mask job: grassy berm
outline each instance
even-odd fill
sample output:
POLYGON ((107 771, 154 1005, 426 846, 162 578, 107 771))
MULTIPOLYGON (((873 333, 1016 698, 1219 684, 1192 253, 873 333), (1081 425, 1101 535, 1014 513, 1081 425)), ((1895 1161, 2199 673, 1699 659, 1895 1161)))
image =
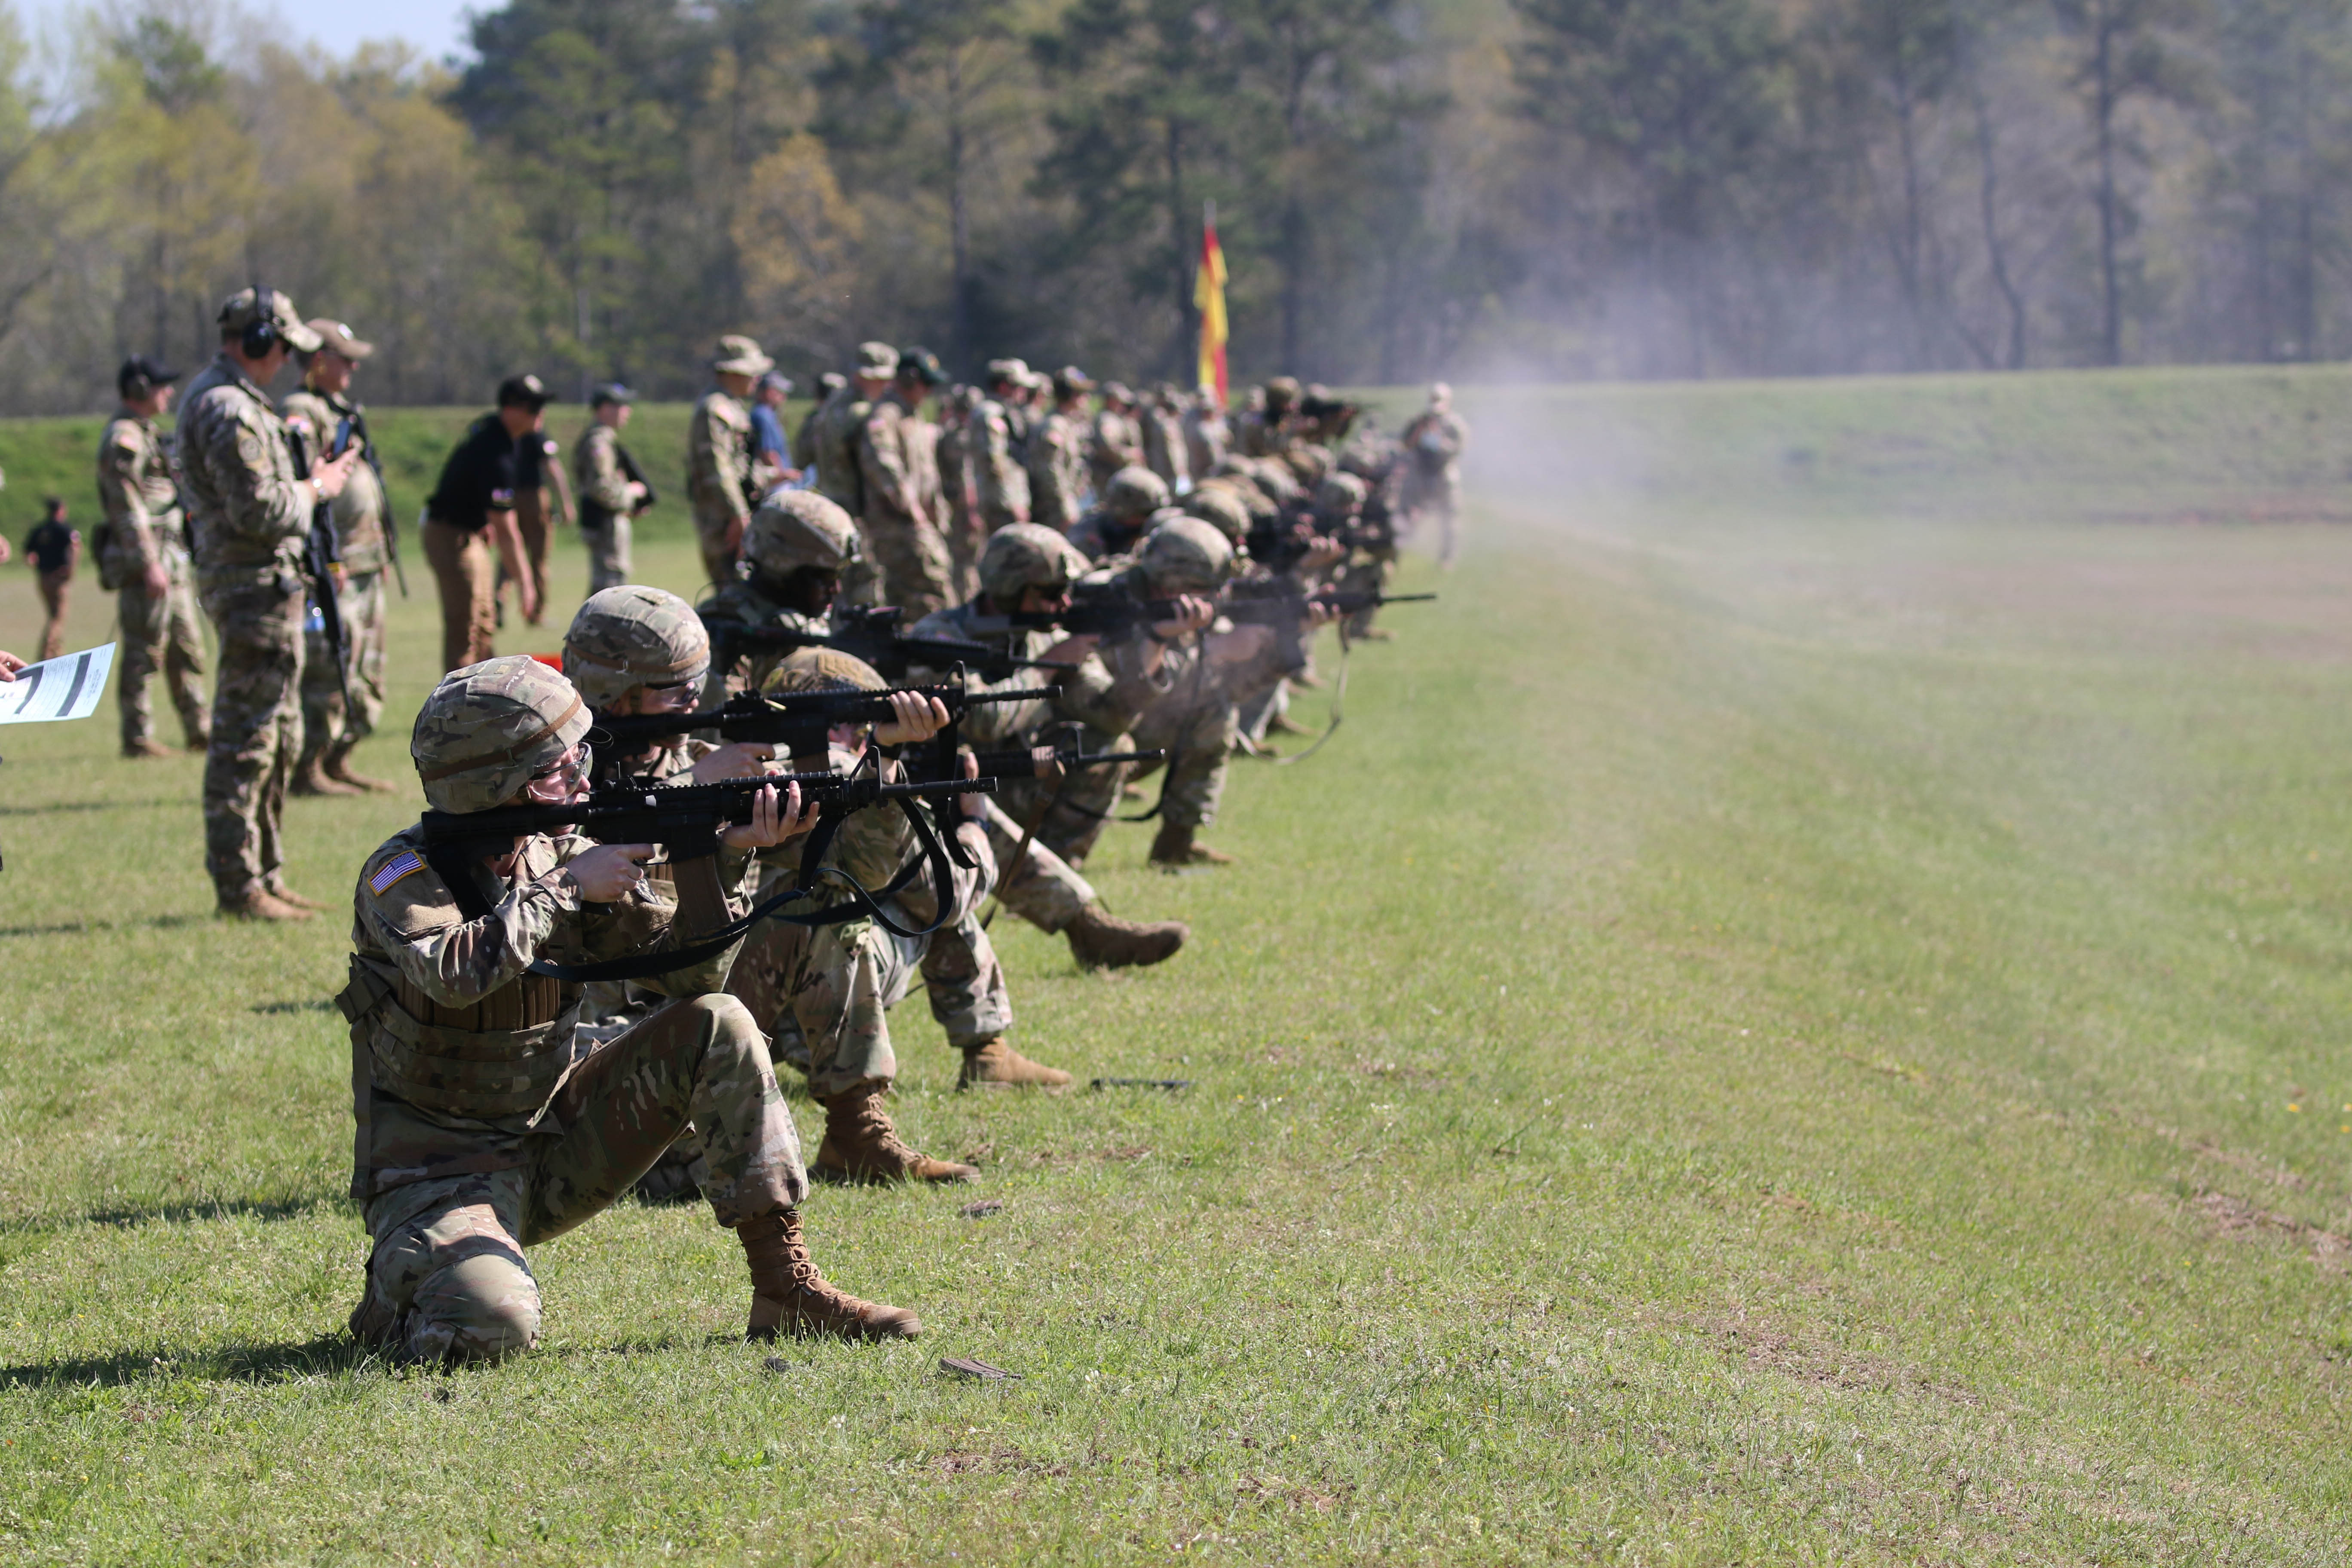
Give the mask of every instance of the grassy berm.
MULTIPOLYGON (((908 1131, 985 1170, 967 1191, 823 1190, 809 1208, 823 1266, 853 1289, 920 1309, 926 1336, 896 1348, 739 1343, 745 1288, 733 1240, 692 1209, 625 1206, 539 1252, 548 1335, 536 1355, 494 1370, 403 1371, 357 1352, 341 1332, 365 1250, 351 1205, 340 921, 282 931, 216 924, 200 867, 196 762, 118 763, 110 717, 0 737, 0 1556, 45 1562, 956 1562, 2314 1563, 2339 1561, 2347 1524, 2352 965, 2352 535, 2342 531, 2345 375, 2311 373, 1495 394, 1469 401, 1486 444, 1474 544, 1435 605, 1391 614, 1400 639, 1356 653, 1341 733, 1303 767, 1239 763, 1215 838, 1241 865, 1171 879, 1143 868, 1146 828, 1117 826, 1089 870, 1120 910, 1192 921, 1192 946, 1160 971, 1083 975, 1058 942, 1000 920, 1025 1048, 1081 1075, 1189 1079, 1191 1089, 966 1098, 919 999, 898 1012, 908 1131), (977 1356, 1024 1376, 986 1384, 942 1377, 940 1356, 977 1356)), ((334 897, 413 799, 294 803, 293 883, 334 897)), ((431 668, 431 608, 401 605, 395 720, 360 761, 390 774, 431 668)), ((691 588, 688 552, 675 538, 647 550, 653 580, 691 588)), ((30 586, 0 596, 0 647, 26 643, 30 586)), ((583 575, 567 541, 562 615, 583 575)))

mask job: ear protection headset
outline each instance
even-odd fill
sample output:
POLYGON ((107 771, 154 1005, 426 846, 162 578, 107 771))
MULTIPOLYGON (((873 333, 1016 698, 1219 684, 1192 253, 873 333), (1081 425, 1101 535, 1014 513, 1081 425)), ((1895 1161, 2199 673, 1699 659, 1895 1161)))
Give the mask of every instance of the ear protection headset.
POLYGON ((268 288, 257 282, 255 286, 257 317, 243 329, 239 345, 246 358, 257 360, 266 356, 278 343, 279 336, 274 317, 274 298, 268 288))

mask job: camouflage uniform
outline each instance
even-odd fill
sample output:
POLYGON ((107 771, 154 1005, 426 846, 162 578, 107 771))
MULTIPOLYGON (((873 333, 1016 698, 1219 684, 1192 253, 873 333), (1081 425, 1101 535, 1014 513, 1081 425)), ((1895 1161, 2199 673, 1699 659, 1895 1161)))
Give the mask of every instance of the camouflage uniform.
POLYGON ((1198 393, 1185 409, 1181 421, 1190 470, 1197 480, 1216 471, 1228 454, 1231 430, 1222 411, 1214 404, 1209 392, 1198 393))
POLYGON ((183 494, 193 531, 198 590, 219 637, 219 662, 204 787, 207 868, 224 906, 238 901, 257 887, 274 893, 283 888, 282 804, 299 752, 306 594, 302 560, 315 494, 295 473, 286 429, 268 397, 224 353, 194 378, 183 397, 176 440, 183 494))
MULTIPOLYGON (((304 734, 298 777, 320 763, 331 775, 338 774, 351 751, 375 730, 384 707, 387 647, 387 604, 383 577, 389 562, 384 522, 388 500, 367 452, 363 431, 354 425, 350 447, 362 453, 341 492, 329 505, 346 577, 338 593, 352 710, 348 713, 323 630, 306 633, 305 666, 301 687, 304 734)), ((349 399, 306 388, 287 395, 279 414, 304 441, 312 468, 326 461, 342 420, 358 418, 362 410, 349 399)))
POLYGON ((713 389, 696 405, 689 423, 688 488, 705 569, 710 582, 720 585, 731 579, 739 547, 728 542, 728 532, 749 521, 751 510, 750 485, 752 459, 752 429, 747 410, 722 390, 713 389))
POLYGON ((1242 457, 1281 459, 1302 442, 1294 411, 1301 396, 1297 382, 1286 377, 1278 377, 1265 384, 1265 406, 1245 411, 1235 423, 1232 448, 1242 457))
MULTIPOLYGON (((794 573, 804 570, 830 574, 844 584, 862 563, 862 545, 855 524, 839 507, 814 492, 786 489, 774 492, 765 501, 746 533, 744 552, 750 570, 696 607, 707 626, 727 624, 819 637, 831 633, 830 614, 802 614, 772 597, 794 573)), ((714 660, 705 695, 705 706, 715 706, 737 691, 760 689, 792 650, 770 647, 750 647, 722 661, 714 660)))
POLYGON ((1433 389, 1431 406, 1407 426, 1402 437, 1407 452, 1402 503, 1406 515, 1415 521, 1433 513, 1440 527, 1440 563, 1450 564, 1455 556, 1461 499, 1460 459, 1467 447, 1467 425, 1451 410, 1450 393, 1442 386, 1433 389))
POLYGON ((1094 563, 1128 554, 1137 548, 1155 516, 1169 505, 1167 484, 1148 468, 1129 467, 1118 470, 1102 486, 1097 508, 1082 519, 1069 531, 1069 542, 1094 563))
POLYGON ((1080 519, 1087 479, 1087 427, 1082 414, 1055 411, 1050 414, 1031 432, 1026 457, 1031 500, 1031 521, 1065 532, 1080 519))
POLYGON ((1112 406, 1115 403, 1133 405, 1133 395, 1117 383, 1107 386, 1104 405, 1095 414, 1087 447, 1087 461, 1091 483, 1097 493, 1107 486, 1111 476, 1121 468, 1146 464, 1144 430, 1138 414, 1112 406))
POLYGON ((632 570, 631 546, 634 508, 618 432, 599 421, 592 421, 575 446, 572 461, 581 518, 581 531, 589 554, 589 594, 628 583, 632 570))
POLYGON ((873 404, 858 436, 857 451, 864 506, 860 522, 866 548, 882 574, 883 602, 902 606, 913 616, 928 614, 950 603, 952 564, 944 541, 931 519, 916 515, 924 489, 936 488, 936 476, 930 473, 932 450, 916 432, 920 417, 895 387, 873 404))
POLYGON ((1022 459, 1013 411, 992 396, 978 402, 970 415, 968 444, 980 514, 986 531, 992 533, 1011 523, 1029 521, 1030 494, 1028 477, 1022 459))
MULTIPOLYGON (((1159 668, 1146 676, 1142 667, 1148 634, 1140 632, 1104 650, 1106 666, 1144 697, 1129 731, 1136 748, 1167 751, 1166 777, 1157 805, 1163 835, 1175 828, 1186 835, 1214 823, 1236 727, 1233 697, 1210 665, 1197 633, 1164 651, 1159 668)), ((1194 519, 1179 518, 1156 529, 1134 563, 1112 574, 1110 585, 1142 601, 1187 594, 1215 595, 1230 574, 1234 559, 1231 548, 1215 526, 1194 519)))
POLYGON ((950 558, 950 602, 962 603, 978 592, 976 563, 988 531, 978 512, 971 463, 971 394, 961 390, 945 402, 939 425, 922 426, 934 445, 934 465, 940 488, 940 505, 929 513, 940 521, 950 558))
POLYGON ((102 431, 98 456, 98 488, 109 534, 100 549, 101 576, 120 584, 118 601, 122 637, 122 661, 118 692, 121 742, 126 752, 142 750, 154 741, 148 682, 160 667, 179 718, 184 740, 191 749, 207 744, 208 722, 201 684, 205 658, 178 491, 164 441, 152 422, 127 412, 118 414, 102 431), (150 566, 162 567, 167 585, 162 596, 150 595, 145 578, 150 566))
POLYGON ((1192 487, 1192 468, 1180 405, 1171 389, 1164 389, 1142 408, 1140 416, 1143 437, 1143 465, 1160 477, 1173 494, 1182 494, 1192 487))

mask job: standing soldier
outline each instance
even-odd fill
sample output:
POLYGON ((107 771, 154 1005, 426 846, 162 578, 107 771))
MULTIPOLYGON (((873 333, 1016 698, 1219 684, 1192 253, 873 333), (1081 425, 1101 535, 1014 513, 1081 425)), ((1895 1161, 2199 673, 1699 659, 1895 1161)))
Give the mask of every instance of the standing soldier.
POLYGON ((308 324, 321 341, 318 351, 299 355, 304 368, 304 385, 282 401, 280 413, 298 439, 303 440, 312 468, 339 449, 355 451, 362 459, 330 508, 344 575, 337 595, 352 711, 346 711, 343 693, 323 630, 307 633, 301 694, 305 739, 290 788, 295 794, 320 795, 392 791, 392 783, 352 773, 350 753, 376 726, 384 706, 387 605, 383 575, 388 562, 388 502, 361 405, 348 395, 355 367, 373 352, 341 322, 321 318, 308 324))
POLYGON ((340 496, 361 459, 352 450, 317 466, 307 479, 298 478, 288 432, 265 391, 294 352, 315 352, 322 343, 282 293, 257 287, 231 295, 217 315, 222 352, 191 383, 177 426, 176 454, 194 544, 199 594, 219 636, 219 662, 204 787, 207 867, 224 915, 277 921, 310 919, 319 905, 290 891, 284 881, 281 826, 284 797, 299 752, 306 601, 305 552, 314 507, 340 496))
POLYGON ((632 414, 633 393, 616 382, 599 385, 591 395, 591 422, 581 437, 573 456, 579 498, 582 536, 589 552, 589 595, 628 583, 631 571, 632 520, 653 503, 652 492, 636 463, 618 439, 632 414))
POLYGON ((946 607, 952 600, 950 559, 936 519, 927 509, 923 491, 937 485, 927 474, 934 451, 917 431, 922 402, 945 378, 935 357, 919 347, 902 351, 889 389, 874 404, 858 435, 857 450, 864 510, 861 520, 866 552, 881 573, 883 602, 904 607, 910 621, 946 607))
POLYGON ((1460 459, 1467 446, 1467 426, 1452 409, 1450 386, 1441 382, 1431 386, 1427 408, 1408 426, 1401 437, 1408 454, 1402 503, 1408 517, 1417 522, 1423 515, 1435 514, 1440 529, 1440 565, 1450 568, 1455 557, 1461 494, 1460 459))
POLYGON ((1094 419, 1087 453, 1092 489, 1098 493, 1114 473, 1126 467, 1145 465, 1144 436, 1134 394, 1122 383, 1113 382, 1104 384, 1101 405, 1094 419))
POLYGON ((733 577, 743 533, 752 510, 752 426, 745 404, 757 377, 772 368, 773 363, 749 336, 722 335, 712 366, 718 384, 698 402, 689 420, 687 483, 706 572, 711 584, 722 586, 733 577))
POLYGON ((1297 430, 1296 408, 1301 395, 1300 384, 1294 378, 1280 375, 1266 382, 1263 388, 1263 407, 1252 407, 1240 417, 1234 433, 1234 448, 1244 457, 1283 458, 1300 439, 1297 430))
POLYGON ((885 342, 868 342, 860 345, 858 364, 854 377, 830 396, 814 416, 812 443, 816 470, 814 489, 855 518, 862 517, 865 510, 863 474, 856 451, 861 433, 876 402, 888 388, 898 370, 898 350, 885 342))
POLYGON ((819 375, 814 401, 793 435, 789 454, 791 464, 804 486, 813 476, 816 466, 815 440, 819 417, 830 400, 846 385, 848 378, 838 372, 827 371, 819 375))
POLYGON ((427 506, 423 533, 424 551, 436 575, 443 614, 444 672, 469 666, 492 657, 496 623, 496 561, 517 584, 525 619, 536 624, 541 611, 527 568, 515 510, 515 453, 519 443, 543 426, 543 409, 552 396, 535 374, 510 377, 499 387, 497 409, 475 421, 446 460, 427 506))
POLYGON ((935 460, 941 497, 940 517, 951 563, 951 603, 966 602, 978 591, 976 563, 988 532, 980 516, 971 459, 971 415, 980 395, 969 385, 953 385, 944 399, 938 426, 926 427, 934 431, 935 460))
POLYGON ((149 679, 161 668, 189 751, 208 746, 208 720, 199 678, 203 673, 203 647, 178 490, 164 442, 153 422, 168 410, 179 373, 141 355, 125 360, 117 377, 122 406, 103 431, 99 447, 97 482, 104 516, 97 542, 102 583, 117 587, 123 658, 118 692, 123 756, 132 758, 169 755, 169 750, 155 740, 149 698, 149 679))
POLYGON ((1088 430, 1084 404, 1095 383, 1075 366, 1066 366, 1051 379, 1055 408, 1033 431, 1028 445, 1027 458, 1033 521, 1064 533, 1080 518, 1087 476, 1087 451, 1088 430))
POLYGON ((1021 415, 1027 396, 1028 367, 1016 358, 989 363, 985 395, 975 405, 968 419, 968 443, 981 526, 990 534, 1013 523, 1029 521, 1031 493, 1022 453, 1025 426, 1021 415))
POLYGON ((1186 408, 1182 422, 1190 469, 1196 478, 1204 478, 1215 472, 1227 457, 1231 436, 1220 394, 1213 384, 1202 386, 1186 408))
POLYGON ((1162 384, 1139 413, 1144 446, 1143 464, 1165 480, 1172 494, 1180 496, 1191 490, 1193 475, 1181 416, 1183 404, 1172 384, 1162 384))

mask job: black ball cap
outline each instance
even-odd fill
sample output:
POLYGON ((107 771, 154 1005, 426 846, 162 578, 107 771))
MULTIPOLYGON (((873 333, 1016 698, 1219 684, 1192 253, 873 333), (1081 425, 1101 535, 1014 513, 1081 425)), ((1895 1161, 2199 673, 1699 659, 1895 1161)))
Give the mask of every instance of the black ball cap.
POLYGON ((175 383, 183 373, 164 364, 160 361, 142 354, 133 354, 124 361, 118 374, 118 389, 125 395, 142 395, 157 386, 175 383))
POLYGON ((535 410, 556 399, 536 374, 510 376, 499 384, 497 402, 499 406, 525 406, 535 410))
POLYGON ((906 381, 919 381, 926 385, 936 386, 944 384, 948 377, 936 355, 921 346, 910 346, 900 350, 898 376, 906 381))
POLYGON ((592 393, 590 406, 593 408, 610 405, 631 405, 635 400, 634 393, 622 383, 610 382, 597 385, 592 393))

